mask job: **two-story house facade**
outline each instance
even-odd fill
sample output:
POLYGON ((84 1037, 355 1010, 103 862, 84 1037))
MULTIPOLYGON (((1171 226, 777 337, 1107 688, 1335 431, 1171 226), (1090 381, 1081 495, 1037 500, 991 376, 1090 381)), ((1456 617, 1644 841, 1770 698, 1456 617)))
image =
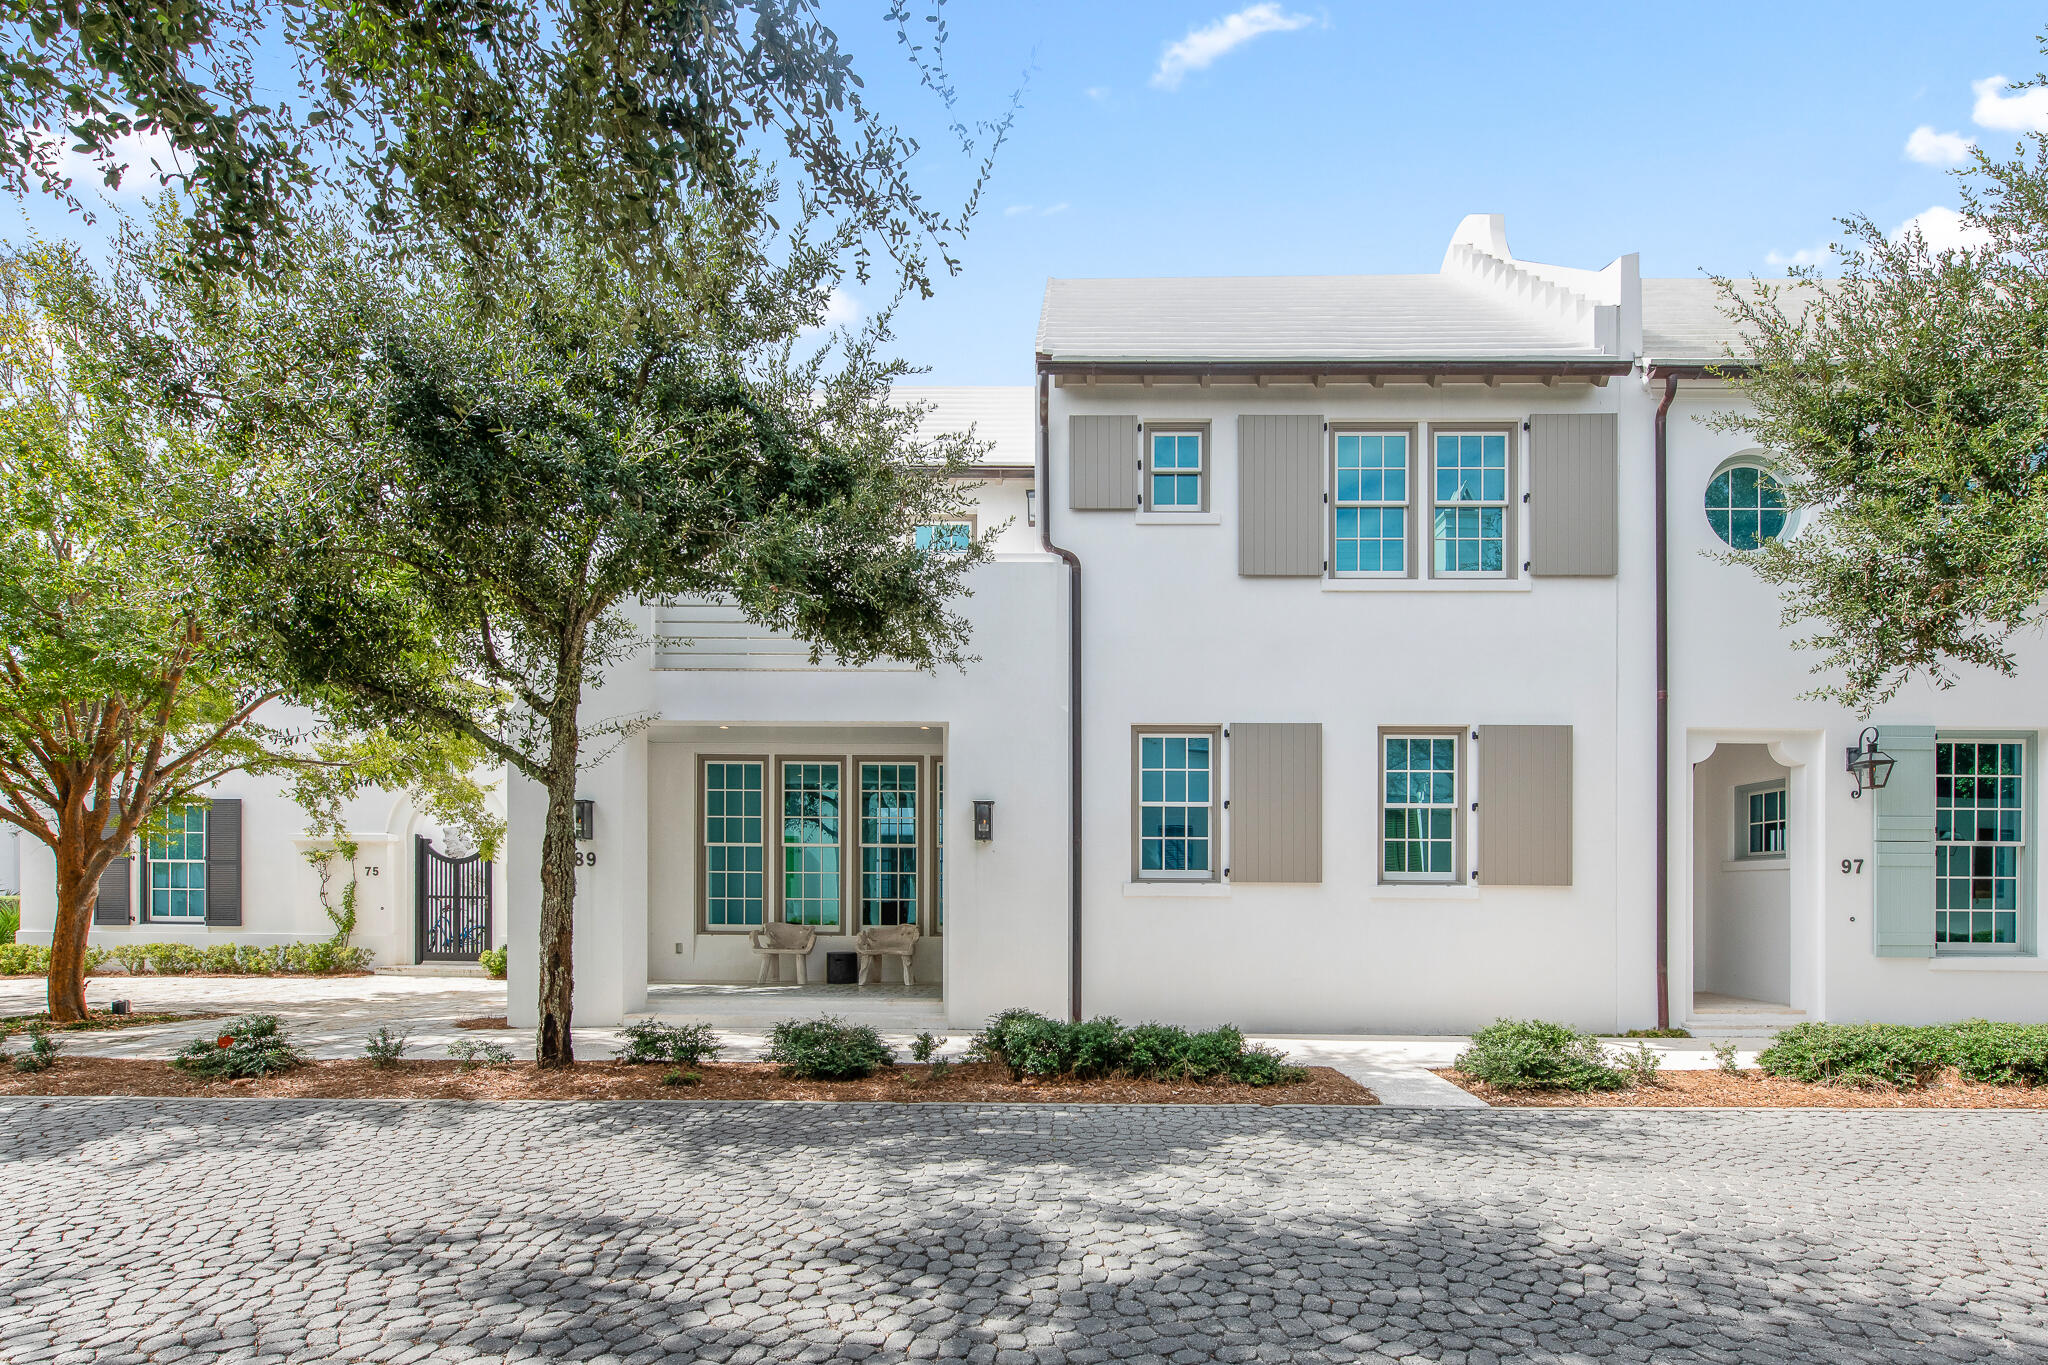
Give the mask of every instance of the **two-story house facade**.
MULTIPOLYGON (((1913 688, 1867 721, 1821 700, 1770 591, 1738 562, 1766 538, 1800 531, 1767 455, 1704 423, 1733 400, 1709 369, 1736 342, 1707 281, 1641 280, 1632 256, 1591 272, 1516 260, 1496 216, 1463 223, 1436 275, 1049 282, 1030 390, 931 391, 943 422, 971 413, 998 448, 982 526, 1005 525, 969 602, 979 661, 955 676, 805 668, 794 647, 679 605, 650 610, 649 631, 673 639, 603 695, 662 719, 588 779, 600 818, 579 909, 578 1008, 596 1018, 639 1008, 647 980, 751 980, 745 930, 765 917, 818 925, 821 957, 865 924, 919 922, 921 980, 942 982, 948 1019, 965 1027, 1008 1005, 1292 1032, 1465 1030, 1501 1015, 1540 1015, 1607 1030, 1669 1022, 1733 1031, 1801 1018, 2048 1017, 2034 929, 2033 762, 2043 712, 2018 681, 1978 676, 1945 693, 1913 688), (1848 764, 1867 722, 1891 767, 1880 789, 1848 764), (814 817, 828 790, 842 818, 827 830, 814 817)), ((539 805, 513 786, 514 942, 530 931, 539 805)), ((513 1012, 531 1009, 514 953, 513 1012)))

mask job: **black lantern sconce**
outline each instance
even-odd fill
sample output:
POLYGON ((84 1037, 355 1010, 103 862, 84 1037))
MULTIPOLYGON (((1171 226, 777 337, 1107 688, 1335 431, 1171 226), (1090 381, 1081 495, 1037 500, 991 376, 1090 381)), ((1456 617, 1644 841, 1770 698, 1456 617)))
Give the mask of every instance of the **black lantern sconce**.
POLYGON ((1858 799, 1864 791, 1881 789, 1886 786, 1895 761, 1891 756, 1878 749, 1878 730, 1874 727, 1866 727, 1859 736, 1858 743, 1847 749, 1846 770, 1856 778, 1857 786, 1851 793, 1853 799, 1858 799))
POLYGON ((579 841, 594 841, 594 812, 595 802, 591 799, 576 799, 574 803, 576 826, 576 836, 579 841))
POLYGON ((973 804, 974 824, 974 837, 977 842, 990 842, 993 837, 993 810, 994 802, 990 800, 974 800, 973 804))

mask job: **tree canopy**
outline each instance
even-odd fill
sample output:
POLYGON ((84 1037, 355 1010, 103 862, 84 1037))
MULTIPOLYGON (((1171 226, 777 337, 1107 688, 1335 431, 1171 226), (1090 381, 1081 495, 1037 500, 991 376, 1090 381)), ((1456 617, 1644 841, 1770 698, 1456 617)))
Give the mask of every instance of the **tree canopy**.
POLYGON ((1802 521, 1797 534, 1738 558, 1781 590, 1784 620, 1819 657, 1819 692, 1867 714, 1916 676, 1946 688, 1970 667, 2014 673, 2013 636, 2038 621, 2048 585, 2048 137, 2034 133, 2031 146, 2002 161, 1980 151, 1962 174, 1966 221, 1983 234, 1983 244, 1935 250, 1917 231, 1890 238, 1866 217, 1846 219, 1836 278, 1800 269, 1791 283, 1755 289, 1722 281, 1726 309, 1744 333, 1747 355, 1724 369, 1746 407, 1719 420, 1770 451, 1802 521))
POLYGON ((118 185, 123 139, 153 133, 173 151, 154 172, 193 213, 192 260, 204 274, 273 266, 298 211, 328 196, 362 207, 371 226, 402 242, 425 233, 460 247, 472 269, 487 269, 570 228, 636 273, 668 267, 669 222, 701 197, 739 204, 753 192, 746 164, 764 155, 781 163, 802 207, 858 228, 857 269, 881 250, 913 289, 930 290, 933 256, 947 270, 1017 104, 976 121, 955 114, 958 96, 943 64, 943 0, 915 12, 901 0, 888 13, 905 54, 948 112, 954 137, 982 169, 955 210, 932 208, 910 174, 919 144, 864 100, 862 79, 814 0, 407 0, 351 5, 312 0, 10 0, 0 11, 0 182, 16 190, 43 189, 82 209, 62 152, 69 146, 118 185))

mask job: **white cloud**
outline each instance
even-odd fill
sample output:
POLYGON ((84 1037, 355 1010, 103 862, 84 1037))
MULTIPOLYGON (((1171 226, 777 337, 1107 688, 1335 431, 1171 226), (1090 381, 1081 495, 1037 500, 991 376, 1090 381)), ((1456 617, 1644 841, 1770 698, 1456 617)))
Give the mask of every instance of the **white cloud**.
POLYGON ((1109 87, 1099 86, 1093 86, 1087 88, 1084 92, 1087 98, 1099 102, 1107 101, 1112 92, 1109 87))
POLYGON ((1063 201, 1046 208, 1042 211, 1041 216, 1053 216, 1064 212, 1070 208, 1070 203, 1063 201))
POLYGON ((1773 250, 1767 252, 1765 260, 1768 265, 1775 267, 1809 266, 1820 263, 1827 255, 1826 248, 1815 247, 1798 249, 1788 254, 1773 250))
POLYGON ((1176 89, 1187 72, 1206 69, 1225 54, 1265 33, 1295 31, 1314 23, 1312 16, 1289 13, 1270 0, 1249 6, 1203 27, 1191 29, 1183 39, 1167 45, 1150 82, 1156 87, 1169 90, 1176 89))
POLYGON ((29 129, 27 136, 35 146, 39 164, 73 179, 75 194, 97 193, 114 199, 130 199, 161 190, 160 170, 176 173, 182 162, 166 136, 156 131, 135 133, 115 139, 111 146, 113 158, 124 168, 119 190, 108 189, 104 181, 104 167, 98 159, 75 151, 69 138, 58 136, 41 129, 29 129))
POLYGON ((1997 130, 2048 132, 2048 87, 2032 87, 2016 91, 2008 91, 2009 81, 2004 75, 1994 75, 1972 83, 1976 98, 1971 117, 1978 126, 1997 130))
POLYGON ((1951 249, 1984 247, 1990 243, 1989 235, 1983 229, 1968 221, 1957 210, 1943 206, 1933 206, 1901 224, 1890 236, 1894 242, 1902 241, 1909 233, 1917 231, 1931 250, 1938 252, 1951 249))
POLYGON ((1034 206, 1029 204, 1015 204, 1007 206, 1003 209, 1004 217, 1014 217, 1033 212, 1034 206))
POLYGON ((864 308, 856 299, 841 288, 835 287, 828 298, 824 321, 825 326, 834 327, 849 325, 859 320, 864 315, 864 308))
POLYGON ((1939 133, 1930 125, 1921 125, 1914 130, 1905 144, 1905 156, 1914 161, 1931 165, 1955 165, 1967 160, 1975 142, 1956 133, 1939 133))

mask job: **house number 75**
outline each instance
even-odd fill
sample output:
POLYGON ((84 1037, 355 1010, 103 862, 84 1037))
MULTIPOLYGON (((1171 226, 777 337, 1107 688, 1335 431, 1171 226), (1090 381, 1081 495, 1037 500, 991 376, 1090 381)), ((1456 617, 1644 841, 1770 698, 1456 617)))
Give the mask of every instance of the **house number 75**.
POLYGON ((1864 859, 1860 858, 1851 859, 1846 858, 1841 861, 1841 871, 1845 874, 1861 874, 1863 870, 1864 859))

